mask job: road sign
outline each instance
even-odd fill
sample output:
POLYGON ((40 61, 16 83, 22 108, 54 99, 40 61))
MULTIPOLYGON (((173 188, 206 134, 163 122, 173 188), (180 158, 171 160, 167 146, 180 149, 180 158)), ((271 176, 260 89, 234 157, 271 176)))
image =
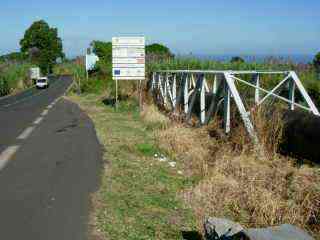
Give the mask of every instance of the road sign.
POLYGON ((113 61, 112 59, 113 67, 113 80, 145 80, 145 37, 113 37, 112 40, 112 51, 113 61))
POLYGON ((35 80, 39 79, 40 77, 40 68, 38 67, 34 67, 36 68, 30 68, 30 74, 29 72, 30 76, 30 79, 35 80))
POLYGON ((86 54, 86 71, 88 71, 93 70, 97 61, 99 61, 99 57, 93 53, 89 54, 86 54))

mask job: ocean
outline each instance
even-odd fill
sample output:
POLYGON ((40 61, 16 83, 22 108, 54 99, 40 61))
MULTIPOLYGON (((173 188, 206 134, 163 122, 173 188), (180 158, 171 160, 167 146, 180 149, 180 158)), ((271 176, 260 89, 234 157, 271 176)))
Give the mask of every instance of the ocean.
POLYGON ((179 55, 182 57, 192 57, 201 59, 206 60, 211 60, 228 62, 235 56, 239 56, 245 60, 247 62, 256 62, 260 63, 263 62, 268 59, 273 58, 278 59, 284 61, 289 61, 297 64, 300 63, 306 64, 308 63, 312 63, 314 56, 312 55, 294 54, 296 55, 235 55, 216 55, 196 54, 193 54, 189 55, 179 55))

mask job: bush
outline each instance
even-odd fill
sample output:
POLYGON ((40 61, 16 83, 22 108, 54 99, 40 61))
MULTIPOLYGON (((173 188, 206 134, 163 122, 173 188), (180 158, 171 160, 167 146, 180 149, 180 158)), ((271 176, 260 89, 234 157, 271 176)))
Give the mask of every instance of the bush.
POLYGON ((22 64, 18 64, 14 63, 16 64, 10 64, 6 65, 1 68, 0 77, 0 91, 1 91, 0 95, 2 96, 7 95, 17 90, 21 90, 32 85, 32 83, 29 78, 29 70, 33 65, 26 63, 22 64))
POLYGON ((7 80, 2 77, 0 77, 0 97, 7 95, 10 93, 10 88, 7 80))

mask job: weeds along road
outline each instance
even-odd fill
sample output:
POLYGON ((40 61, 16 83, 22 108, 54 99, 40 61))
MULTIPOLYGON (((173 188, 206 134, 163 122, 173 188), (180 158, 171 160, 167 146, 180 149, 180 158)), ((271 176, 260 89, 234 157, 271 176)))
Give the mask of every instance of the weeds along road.
POLYGON ((100 166, 101 156, 100 148, 92 122, 75 104, 60 98, 72 82, 71 77, 61 77, 51 81, 50 89, 42 90, 31 89, 14 97, 0 98, 0 227, 0 239, 18 240, 23 239, 42 240, 87 239, 87 230, 89 215, 89 194, 97 190, 98 180, 98 170, 100 166))

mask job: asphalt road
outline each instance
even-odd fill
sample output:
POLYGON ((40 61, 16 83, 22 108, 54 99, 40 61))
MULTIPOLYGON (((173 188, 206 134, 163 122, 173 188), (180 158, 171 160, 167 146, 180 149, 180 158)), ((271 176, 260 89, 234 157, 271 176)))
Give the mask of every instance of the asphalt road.
POLYGON ((17 239, 44 240, 75 240, 89 239, 88 226, 90 202, 89 200, 90 194, 96 191, 99 183, 99 172, 101 161, 101 151, 92 122, 75 104, 63 99, 59 99, 70 85, 72 80, 68 77, 62 77, 52 81, 49 89, 41 90, 32 89, 13 97, 0 99, 0 239, 13 240, 17 239))

